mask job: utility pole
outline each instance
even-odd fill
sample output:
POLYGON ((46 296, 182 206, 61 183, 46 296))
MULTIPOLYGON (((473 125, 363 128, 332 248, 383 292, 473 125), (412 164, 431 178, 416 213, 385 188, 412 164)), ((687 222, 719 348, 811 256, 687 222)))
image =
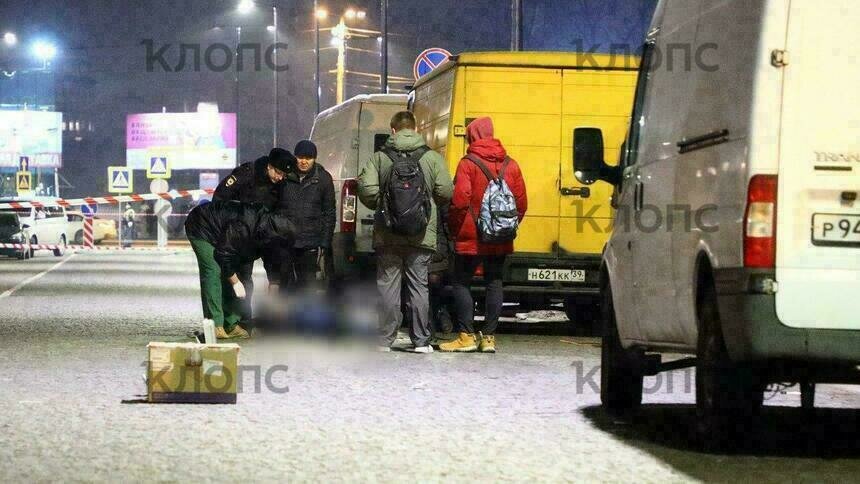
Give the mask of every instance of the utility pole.
POLYGON ((273 25, 274 29, 273 62, 274 96, 273 132, 273 147, 278 147, 278 122, 279 118, 278 75, 278 57, 277 53, 278 35, 278 10, 273 0, 273 25))
POLYGON ((523 9, 522 0, 511 0, 511 51, 521 51, 523 48, 523 41, 522 37, 523 33, 523 9))
POLYGON ((344 101, 345 80, 346 58, 346 42, 348 35, 348 29, 343 18, 341 18, 339 23, 334 28, 332 33, 338 40, 337 46, 338 52, 336 72, 336 104, 340 104, 344 101))
POLYGON ((380 75, 381 85, 381 91, 384 95, 388 93, 388 14, 388 0, 380 0, 381 10, 381 50, 380 54, 381 58, 381 71, 380 75))
POLYGON ((321 90, 320 67, 320 30, 319 26, 320 22, 320 17, 318 4, 318 0, 314 0, 314 15, 315 37, 315 64, 316 62, 315 70, 316 96, 316 114, 319 114, 321 107, 321 90))

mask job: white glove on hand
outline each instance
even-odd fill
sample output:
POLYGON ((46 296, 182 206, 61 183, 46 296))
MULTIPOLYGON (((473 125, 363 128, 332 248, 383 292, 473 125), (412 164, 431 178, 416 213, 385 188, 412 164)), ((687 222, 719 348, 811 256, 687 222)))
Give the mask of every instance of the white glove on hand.
POLYGON ((246 292, 244 286, 241 281, 239 281, 232 285, 232 286, 235 296, 240 299, 245 299, 246 297, 246 292))

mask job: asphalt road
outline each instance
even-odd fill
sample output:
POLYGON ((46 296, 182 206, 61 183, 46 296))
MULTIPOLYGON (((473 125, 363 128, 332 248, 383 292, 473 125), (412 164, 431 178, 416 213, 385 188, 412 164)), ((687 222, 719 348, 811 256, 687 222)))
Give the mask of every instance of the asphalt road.
POLYGON ((0 482, 69 480, 182 481, 618 481, 657 482, 717 481, 802 482, 851 482, 860 474, 860 441, 857 437, 860 395, 854 387, 820 387, 817 412, 812 418, 801 413, 796 388, 772 395, 760 425, 750 429, 748 442, 728 455, 700 454, 689 437, 693 424, 693 372, 678 371, 658 381, 652 378, 644 409, 633 421, 615 421, 600 411, 598 389, 599 341, 519 328, 527 334, 500 334, 498 354, 369 354, 355 347, 300 338, 253 340, 242 344, 241 364, 259 365, 263 374, 280 364, 289 368, 256 392, 254 374, 245 374, 238 404, 221 406, 137 404, 144 390, 142 364, 149 341, 184 341, 200 319, 196 270, 191 254, 79 254, 59 259, 42 252, 31 261, 0 260, 0 482))

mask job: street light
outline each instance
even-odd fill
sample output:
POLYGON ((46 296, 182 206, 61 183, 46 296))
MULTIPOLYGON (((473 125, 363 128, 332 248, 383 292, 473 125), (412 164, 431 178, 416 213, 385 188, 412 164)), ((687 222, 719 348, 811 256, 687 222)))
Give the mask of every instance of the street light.
MULTIPOLYGON (((338 48, 337 71, 336 104, 343 103, 344 91, 345 65, 346 49, 346 41, 349 36, 349 30, 345 20, 362 19, 366 18, 366 11, 349 8, 342 15, 338 24, 330 29, 332 34, 331 45, 338 48)), ((317 113, 320 113, 321 97, 320 64, 320 28, 319 23, 328 17, 328 12, 324 9, 318 8, 316 0, 315 1, 314 9, 315 23, 316 67, 317 101, 317 113)))
POLYGON ((55 58, 57 51, 56 45, 43 41, 37 41, 33 46, 33 52, 36 57, 43 62, 43 69, 47 69, 48 63, 55 58))
POLYGON ((5 45, 11 47, 17 44, 17 37, 14 33, 10 32, 6 32, 3 37, 3 42, 4 40, 5 45))
POLYGON ((242 0, 238 5, 237 9, 240 14, 244 15, 248 14, 254 10, 255 5, 253 0, 242 0))

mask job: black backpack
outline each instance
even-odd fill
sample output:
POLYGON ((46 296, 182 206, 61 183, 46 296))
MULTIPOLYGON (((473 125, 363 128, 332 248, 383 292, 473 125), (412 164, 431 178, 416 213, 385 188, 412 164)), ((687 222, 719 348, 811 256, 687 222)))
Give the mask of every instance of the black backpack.
POLYGON ((431 204, 430 191, 426 185, 425 178, 419 162, 422 156, 429 151, 429 147, 423 146, 411 152, 402 152, 389 147, 379 150, 392 160, 392 167, 381 185, 382 198, 376 216, 380 218, 384 226, 396 234, 410 236, 418 235, 424 232, 429 222, 432 208, 431 204))

